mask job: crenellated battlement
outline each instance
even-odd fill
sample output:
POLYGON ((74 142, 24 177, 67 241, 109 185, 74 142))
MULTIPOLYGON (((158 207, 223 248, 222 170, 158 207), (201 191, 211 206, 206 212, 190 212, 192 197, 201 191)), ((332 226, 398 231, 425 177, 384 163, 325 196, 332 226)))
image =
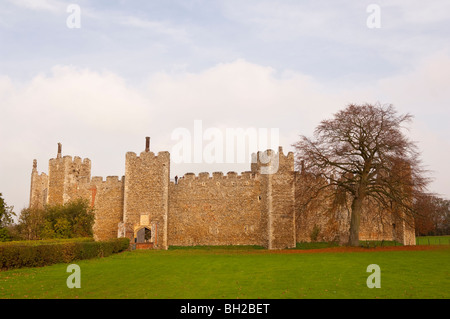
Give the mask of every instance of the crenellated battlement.
POLYGON ((166 151, 161 151, 156 154, 155 153, 150 151, 146 152, 141 152, 139 156, 134 152, 130 152, 132 151, 126 153, 126 160, 136 160, 149 161, 168 160, 170 157, 170 153, 166 151))
POLYGON ((213 172, 212 175, 208 172, 202 172, 197 175, 191 172, 185 173, 182 177, 178 179, 177 183, 171 180, 170 184, 175 186, 182 187, 186 185, 190 186, 195 185, 200 186, 204 186, 208 185, 213 187, 217 186, 234 185, 253 185, 257 181, 259 181, 259 175, 255 175, 250 171, 246 171, 239 174, 233 171, 230 171, 225 174, 222 172, 213 172))
POLYGON ((36 171, 35 173, 37 177, 42 178, 48 178, 48 175, 44 172, 39 173, 36 171))
POLYGON ((280 146, 277 153, 272 148, 265 151, 261 151, 252 154, 251 169, 252 173, 269 174, 275 174, 284 172, 289 171, 294 171, 294 156, 293 152, 289 152, 289 153, 285 155, 281 146, 280 146))
POLYGON ((264 156, 268 155, 269 156, 274 155, 278 155, 279 157, 287 160, 288 159, 294 158, 294 156, 293 152, 289 152, 285 155, 281 146, 279 146, 278 151, 279 152, 274 152, 276 151, 272 149, 268 149, 264 151, 258 151, 257 153, 253 153, 252 156, 252 162, 261 162, 261 158, 264 156))
POLYGON ((103 177, 99 176, 93 176, 91 180, 91 184, 98 185, 108 185, 112 186, 116 185, 119 186, 123 184, 125 179, 125 176, 122 176, 119 180, 119 176, 107 176, 106 179, 106 181, 103 177))
POLYGON ((184 180, 218 180, 218 181, 226 179, 244 179, 242 180, 258 179, 258 175, 256 175, 250 171, 241 172, 240 174, 234 171, 230 171, 225 174, 222 172, 213 172, 212 175, 208 172, 203 172, 196 174, 191 172, 185 173, 182 177, 178 179, 178 183, 184 180))
POLYGON ((60 163, 62 162, 66 164, 83 165, 91 165, 91 160, 88 158, 81 159, 83 158, 76 156, 73 157, 69 155, 66 155, 61 157, 51 158, 49 161, 49 163, 53 164, 54 163, 60 163))

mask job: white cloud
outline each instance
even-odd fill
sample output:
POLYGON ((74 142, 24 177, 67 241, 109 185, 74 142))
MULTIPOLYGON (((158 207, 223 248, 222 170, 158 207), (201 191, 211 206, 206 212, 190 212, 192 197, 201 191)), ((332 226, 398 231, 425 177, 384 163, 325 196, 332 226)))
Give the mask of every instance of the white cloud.
POLYGON ((174 117, 175 121, 182 122, 184 118, 190 119, 198 117, 206 120, 211 123, 227 123, 231 125, 250 123, 264 123, 264 125, 292 126, 294 117, 306 124, 307 120, 319 117, 331 104, 331 99, 318 93, 321 89, 319 84, 312 79, 304 75, 286 72, 278 76, 273 68, 250 63, 244 60, 238 60, 234 62, 220 64, 198 73, 183 73, 175 75, 164 73, 157 74, 150 79, 148 86, 149 97, 160 112, 169 112, 174 109, 180 110, 182 116, 174 117), (322 106, 311 113, 310 105, 320 105, 322 106))
POLYGON ((257 31, 257 36, 267 40, 293 40, 301 36, 306 36, 310 37, 315 36, 329 36, 328 30, 339 17, 339 8, 317 4, 302 3, 297 1, 224 1, 222 3, 224 15, 228 18, 243 24, 257 31))
POLYGON ((179 40, 187 40, 188 36, 185 29, 176 27, 167 22, 154 21, 145 19, 142 19, 135 16, 123 16, 116 19, 121 24, 127 26, 146 29, 152 31, 156 33, 170 36, 179 40))
POLYGON ((389 0, 387 1, 382 1, 382 7, 388 10, 397 8, 401 15, 396 21, 406 23, 409 25, 428 25, 430 24, 448 21, 448 12, 450 12, 450 2, 443 0, 428 0, 425 5, 423 1, 419 0, 411 0, 406 2, 401 0, 389 0))
POLYGON ((443 51, 432 55, 421 61, 415 68, 406 73, 398 75, 385 79, 381 79, 378 84, 378 93, 390 96, 391 99, 395 101, 399 100, 407 108, 419 112, 433 112, 450 114, 449 110, 450 94, 448 87, 450 80, 450 55, 443 51))
MULTIPOLYGON (((372 102, 393 103, 400 113, 410 112, 416 115, 413 137, 423 149, 425 164, 439 173, 433 186, 435 191, 450 197, 448 190, 449 171, 443 156, 449 146, 446 137, 450 136, 445 119, 449 118, 450 95, 445 86, 449 82, 450 66, 450 56, 443 53, 431 57, 409 72, 381 80, 372 86, 346 87, 339 90, 326 87, 309 76, 288 70, 282 71, 243 60, 219 64, 200 72, 160 73, 152 75, 145 84, 139 87, 131 87, 121 76, 108 72, 101 72, 67 66, 55 66, 49 74, 40 74, 28 82, 19 84, 12 82, 7 76, 0 77, 0 100, 2 104, 2 116, 0 120, 0 133, 2 137, 2 154, 9 154, 0 158, 0 188, 19 209, 28 202, 29 174, 33 157, 37 158, 40 171, 44 171, 49 157, 54 157, 57 142, 63 142, 63 153, 88 157, 93 161, 93 175, 122 175, 124 171, 124 156, 127 151, 139 152, 143 150, 145 136, 152 136, 152 151, 169 150, 176 142, 170 140, 171 132, 178 127, 193 128, 193 120, 201 119, 205 127, 230 128, 280 128, 280 143, 287 151, 300 134, 311 135, 313 130, 321 120, 328 118, 351 102, 356 103, 372 102), (440 117, 434 119, 426 116, 436 111, 440 117)), ((203 167, 172 170, 178 174, 191 170, 208 171, 217 170, 203 167)))
MULTIPOLYGON (((368 29, 367 20, 370 14, 366 10, 369 3, 351 1, 327 2, 318 1, 312 2, 290 1, 222 1, 224 15, 233 22, 242 25, 245 31, 262 42, 273 43, 282 49, 295 51, 300 58, 313 50, 319 56, 323 56, 325 66, 328 58, 337 56, 343 61, 353 56, 358 60, 365 58, 368 63, 374 63, 397 71, 397 67, 407 64, 412 64, 435 51, 444 48, 449 48, 449 24, 448 13, 450 9, 450 2, 444 0, 424 1, 379 1, 375 3, 381 7, 381 29, 368 29), (289 47, 282 46, 289 42, 289 47)), ((349 70, 344 69, 340 72, 345 74, 349 70)))
POLYGON ((61 11, 68 5, 60 1, 54 0, 10 0, 8 1, 19 7, 36 11, 46 11, 54 13, 59 12, 63 12, 65 11, 61 11))
POLYGON ((15 93, 10 99, 12 104, 8 108, 13 114, 26 115, 22 120, 33 122, 37 119, 45 119, 58 128, 75 125, 82 129, 88 127, 103 131, 119 131, 131 129, 121 124, 128 122, 135 121, 146 115, 145 102, 139 94, 132 89, 127 87, 125 81, 116 75, 107 72, 99 73, 84 69, 79 69, 69 66, 55 66, 49 75, 42 74, 37 76, 23 88, 16 88, 15 93))
POLYGON ((126 140, 134 140, 136 136, 143 136, 148 130, 148 119, 152 106, 134 89, 129 87, 125 81, 116 75, 106 72, 101 73, 69 66, 55 66, 49 74, 40 74, 27 83, 13 83, 8 77, 0 77, 0 99, 2 107, 2 115, 0 119, 0 130, 2 154, 9 154, 0 158, 0 189, 12 200, 12 204, 19 210, 28 204, 27 190, 29 186, 30 166, 34 158, 38 159, 39 170, 45 173, 49 157, 55 157, 56 143, 62 142, 64 155, 88 157, 93 160, 93 175, 123 175, 122 160, 127 149, 120 149, 126 140))

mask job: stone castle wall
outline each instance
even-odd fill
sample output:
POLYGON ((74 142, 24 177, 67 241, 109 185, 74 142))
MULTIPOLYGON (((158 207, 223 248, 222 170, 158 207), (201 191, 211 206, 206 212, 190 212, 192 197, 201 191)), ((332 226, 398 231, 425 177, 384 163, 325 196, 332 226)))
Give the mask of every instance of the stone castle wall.
POLYGON ((117 237, 117 230, 118 224, 123 220, 124 194, 124 176, 120 180, 118 176, 108 176, 104 181, 102 177, 93 177, 90 183, 84 185, 87 185, 88 196, 84 197, 90 198, 91 206, 95 208, 95 221, 93 229, 96 240, 105 240, 115 238, 117 237))
MULTIPOLYGON (((95 210, 94 238, 100 240, 121 237, 137 240, 139 232, 144 228, 151 233, 151 242, 154 248, 166 249, 171 245, 180 246, 203 245, 260 245, 270 249, 295 247, 297 242, 317 240, 345 243, 348 239, 349 229, 348 199, 323 193, 304 208, 303 201, 309 194, 311 185, 318 182, 310 179, 307 175, 294 169, 294 157, 292 153, 285 155, 280 147, 277 154, 272 150, 256 153, 250 171, 239 174, 232 172, 225 174, 220 172, 199 174, 187 173, 175 183, 170 181, 170 154, 166 152, 150 153, 148 139, 146 150, 138 155, 132 152, 126 153, 125 174, 120 180, 118 176, 108 176, 104 181, 102 177, 91 177, 91 163, 89 159, 67 156, 62 157, 60 144, 57 157, 49 160, 49 174, 39 174, 34 161, 31 179, 30 207, 41 208, 46 204, 63 204, 77 198, 87 199, 95 210), (272 161, 267 162, 267 155, 271 155, 272 161)), ((415 244, 414 227, 399 217, 377 210, 375 206, 368 206, 366 214, 361 215, 360 240, 397 240, 406 244, 415 244)))
POLYGON ((170 244, 179 246, 202 245, 266 245, 261 235, 265 230, 266 226, 261 218, 262 213, 260 196, 261 190, 259 176, 247 171, 241 174, 230 172, 225 175, 219 171, 211 175, 207 173, 201 173, 197 176, 191 173, 186 174, 175 183, 171 182, 169 189, 170 198, 169 205, 169 214, 168 235, 170 244))
MULTIPOLYGON (((308 198, 314 190, 309 186, 314 185, 319 185, 326 182, 324 181, 313 180, 312 177, 300 172, 296 172, 295 189, 296 187, 296 207, 295 207, 297 242, 307 242, 316 241, 337 242, 341 244, 347 243, 349 237, 350 211, 351 201, 342 194, 336 194, 335 190, 330 188, 323 191, 314 199, 308 203, 307 209, 304 205, 306 204, 302 198, 308 198)), ((360 221, 359 238, 362 241, 380 241, 384 240, 391 241, 397 241, 407 245, 415 245, 415 237, 414 224, 412 218, 408 218, 403 213, 400 217, 398 212, 389 212, 381 208, 375 203, 367 200, 363 208, 360 221)))

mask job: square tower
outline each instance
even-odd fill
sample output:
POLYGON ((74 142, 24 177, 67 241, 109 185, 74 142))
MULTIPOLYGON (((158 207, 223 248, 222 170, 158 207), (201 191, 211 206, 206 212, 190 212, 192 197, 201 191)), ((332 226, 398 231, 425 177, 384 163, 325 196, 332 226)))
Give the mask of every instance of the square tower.
POLYGON ((168 249, 167 236, 167 225, 170 175, 170 156, 169 152, 160 152, 156 155, 150 151, 149 144, 149 139, 147 136, 145 152, 141 152, 139 156, 132 152, 126 152, 124 196, 124 203, 123 222, 119 226, 119 236, 124 236, 130 238, 133 242, 137 242, 144 238, 144 240, 152 242, 154 248, 168 249), (147 236, 140 236, 143 228, 149 231, 147 236))

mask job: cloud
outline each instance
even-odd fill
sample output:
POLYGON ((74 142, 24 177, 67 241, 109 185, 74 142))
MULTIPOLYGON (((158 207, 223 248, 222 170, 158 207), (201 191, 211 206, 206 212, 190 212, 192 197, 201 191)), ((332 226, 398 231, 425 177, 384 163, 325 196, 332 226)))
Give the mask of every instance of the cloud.
MULTIPOLYGON (((145 112, 145 103, 138 93, 128 87, 124 80, 114 74, 106 72, 102 73, 93 72, 87 69, 80 69, 70 66, 54 66, 49 75, 41 74, 35 77, 24 86, 13 89, 9 101, 8 109, 11 115, 19 115, 18 121, 31 125, 37 119, 44 119, 57 128, 76 126, 81 129, 92 128, 102 131, 121 131, 131 129, 122 123, 134 121, 143 117, 145 112)), ((8 91, 11 91, 11 82, 5 78, 3 87, 9 86, 8 91)))
POLYGON ((371 29, 367 27, 367 19, 371 13, 366 11, 370 3, 350 1, 328 2, 318 1, 312 2, 290 1, 222 1, 222 10, 228 19, 241 26, 242 32, 247 32, 249 39, 258 39, 257 43, 272 43, 277 46, 284 56, 286 50, 296 52, 299 58, 308 57, 310 61, 315 59, 317 54, 323 64, 316 69, 321 70, 324 65, 331 70, 334 66, 329 62, 343 63, 340 73, 349 74, 356 63, 355 73, 361 74, 366 70, 374 71, 373 64, 385 70, 384 76, 397 72, 400 66, 413 64, 425 56, 444 48, 450 48, 448 30, 450 26, 448 15, 450 3, 444 0, 429 1, 426 5, 419 1, 380 1, 375 3, 380 6, 381 28, 371 29))
MULTIPOLYGON (((2 116, 0 120, 0 134, 3 138, 1 143, 3 152, 11 157, 3 158, 0 172, 2 188, 9 188, 12 180, 16 180, 15 176, 28 171, 30 161, 36 157, 39 161, 41 170, 45 171, 47 159, 54 154, 54 149, 57 142, 63 142, 65 154, 84 156, 88 155, 97 158, 100 162, 107 163, 109 155, 117 159, 110 167, 112 172, 119 172, 123 169, 115 169, 120 163, 124 150, 119 151, 116 158, 111 150, 115 148, 130 136, 143 136, 148 128, 148 119, 152 106, 134 89, 129 87, 125 81, 116 75, 106 72, 94 72, 87 69, 80 69, 70 66, 55 66, 50 73, 37 75, 31 81, 24 83, 13 83, 8 77, 0 77, 0 99, 2 103, 2 116)), ((16 183, 24 186, 28 182, 27 178, 16 183)), ((99 173, 110 174, 100 169, 99 173)))
POLYGON ((407 2, 400 0, 382 1, 382 7, 388 9, 386 10, 397 9, 400 13, 400 17, 397 21, 406 23, 409 25, 419 25, 421 26, 444 22, 448 21, 448 13, 450 10, 450 2, 443 0, 435 0, 427 1, 426 5, 420 0, 412 0, 407 2))
POLYGON ((450 83, 450 55, 443 50, 430 56, 423 60, 412 70, 403 74, 396 75, 385 79, 381 79, 378 83, 378 92, 388 96, 395 101, 399 100, 409 109, 417 113, 427 113, 431 112, 436 113, 444 113, 449 114, 450 91, 448 89, 448 83, 450 83))
POLYGON ((271 67, 258 65, 241 59, 228 63, 222 63, 197 73, 190 73, 186 72, 178 74, 159 73, 150 78, 147 86, 149 98, 158 110, 163 113, 168 113, 175 108, 181 111, 181 116, 174 117, 174 121, 181 122, 185 119, 202 118, 211 123, 234 125, 254 124, 284 126, 292 127, 296 125, 293 117, 302 123, 314 118, 318 119, 331 104, 331 99, 318 93, 322 87, 312 79, 307 76, 290 72, 283 72, 279 74, 271 67), (305 112, 311 105, 322 105, 322 110, 305 112))
POLYGON ((144 19, 134 16, 121 16, 116 20, 122 25, 131 27, 140 28, 155 32, 155 33, 170 36, 179 40, 185 41, 189 38, 185 29, 172 26, 170 23, 166 22, 155 21, 144 19))
POLYGON ((19 7, 35 11, 45 11, 55 13, 59 12, 63 12, 64 8, 68 5, 60 1, 54 0, 9 0, 11 3, 19 7))
POLYGON ((339 17, 339 13, 342 12, 344 5, 339 8, 319 4, 301 3, 297 1, 238 1, 223 1, 222 4, 224 15, 231 20, 236 21, 247 26, 257 32, 257 36, 267 40, 271 39, 274 40, 292 40, 302 36, 314 37, 329 36, 327 31, 339 17))
MULTIPOLYGON (((433 190, 448 196, 448 182, 450 174, 443 156, 443 150, 449 149, 448 139, 449 133, 448 126, 450 94, 444 85, 449 82, 450 56, 444 52, 427 58, 409 72, 382 79, 372 85, 329 87, 304 74, 288 70, 279 70, 240 59, 233 62, 219 64, 198 72, 159 73, 151 75, 141 86, 132 86, 117 74, 70 66, 55 66, 47 74, 41 73, 28 82, 16 83, 6 76, 0 76, 0 100, 2 104, 0 123, 2 154, 0 174, 0 188, 16 207, 26 206, 28 201, 29 175, 33 158, 38 158, 39 171, 46 171, 47 160, 56 154, 56 142, 63 142, 63 153, 91 158, 93 165, 93 176, 124 175, 124 156, 127 151, 143 151, 145 136, 152 136, 152 151, 170 150, 176 142, 169 139, 176 128, 182 127, 192 131, 194 120, 202 120, 204 130, 210 127, 221 128, 279 128, 281 145, 287 152, 300 134, 310 135, 319 123, 350 103, 392 103, 400 113, 410 112, 416 116, 411 135, 422 149, 425 164, 438 173, 433 190)), ((180 175, 187 171, 227 171, 230 167, 212 167, 200 165, 195 167, 172 167, 172 173, 180 175)), ((245 170, 249 167, 239 167, 234 170, 245 170)))
POLYGON ((9 77, 0 76, 0 98, 3 106, 0 121, 0 135, 6 137, 2 142, 2 153, 10 155, 1 159, 0 187, 16 207, 21 208, 27 205, 27 192, 32 159, 37 158, 39 170, 45 172, 48 159, 54 156, 57 142, 63 142, 63 154, 91 158, 93 165, 92 174, 103 176, 124 174, 124 154, 128 151, 142 152, 145 136, 152 136, 152 151, 170 150, 176 141, 170 140, 171 132, 178 127, 192 128, 195 119, 203 120, 205 130, 209 127, 228 128, 281 128, 281 140, 286 149, 292 142, 290 138, 305 127, 311 127, 320 117, 325 108, 332 106, 332 101, 316 92, 317 83, 306 76, 287 72, 278 75, 275 69, 241 60, 230 63, 220 64, 197 73, 184 72, 176 74, 160 73, 153 76, 142 87, 132 87, 122 78, 116 74, 69 66, 55 66, 47 73, 39 74, 29 81, 15 84, 9 77), (316 108, 315 116, 311 111, 314 105, 320 105, 322 109, 316 108))

